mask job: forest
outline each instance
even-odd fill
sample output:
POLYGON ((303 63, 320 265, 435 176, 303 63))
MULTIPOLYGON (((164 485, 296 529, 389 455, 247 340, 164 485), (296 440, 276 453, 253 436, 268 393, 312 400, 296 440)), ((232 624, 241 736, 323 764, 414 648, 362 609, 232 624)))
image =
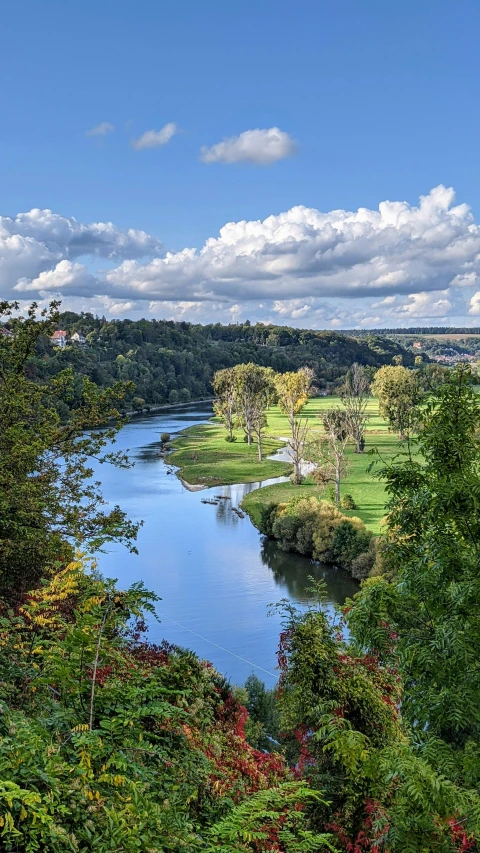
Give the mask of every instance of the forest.
POLYGON ((38 341, 30 366, 32 378, 42 381, 50 379, 68 367, 74 369, 79 388, 74 389, 74 399, 78 395, 82 377, 87 377, 100 388, 110 387, 117 381, 132 381, 136 387, 124 397, 127 408, 138 409, 148 406, 186 402, 213 396, 212 381, 216 370, 251 361, 279 372, 294 370, 306 365, 315 370, 317 384, 320 390, 330 391, 339 385, 349 366, 354 362, 373 367, 390 364, 395 356, 401 356, 405 365, 414 364, 414 356, 398 344, 380 336, 371 336, 362 341, 334 332, 320 332, 276 326, 241 324, 204 326, 164 320, 108 320, 88 314, 65 312, 58 316, 57 328, 67 332, 67 346, 62 349, 54 347, 47 336, 38 341), (75 332, 86 338, 83 347, 70 341, 75 332))

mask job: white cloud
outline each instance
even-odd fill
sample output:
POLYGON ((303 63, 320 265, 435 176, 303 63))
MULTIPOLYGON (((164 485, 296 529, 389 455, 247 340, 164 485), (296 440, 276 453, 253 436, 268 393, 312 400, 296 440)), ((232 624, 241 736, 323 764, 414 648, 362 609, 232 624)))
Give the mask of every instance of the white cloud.
POLYGON ((436 318, 459 318, 480 313, 480 228, 466 205, 454 206, 454 192, 440 185, 422 198, 416 207, 405 202, 382 202, 377 210, 361 208, 356 211, 336 210, 325 212, 300 206, 261 221, 228 222, 215 237, 208 238, 202 247, 163 253, 158 239, 142 231, 119 229, 110 222, 85 224, 49 211, 35 210, 12 217, 0 217, 0 295, 5 298, 25 294, 33 298, 62 293, 66 304, 104 313, 129 312, 133 316, 180 317, 201 323, 217 319, 228 322, 236 317, 314 327, 401 326, 436 318))
POLYGON ((89 273, 84 265, 66 260, 62 260, 52 269, 41 272, 38 277, 32 280, 21 278, 13 289, 20 292, 33 291, 43 294, 53 293, 58 294, 67 294, 71 292, 76 294, 80 291, 87 294, 91 291, 95 294, 97 279, 89 273))
POLYGON ((152 130, 147 131, 139 138, 132 142, 133 147, 137 150, 141 150, 147 148, 161 147, 168 143, 173 136, 178 132, 178 128, 175 122, 170 122, 158 131, 152 130))
POLYGON ((262 221, 231 222, 224 226, 217 237, 208 238, 201 250, 189 248, 154 259, 145 264, 129 260, 106 274, 108 291, 144 299, 229 300, 331 298, 383 298, 387 296, 446 289, 456 275, 462 275, 466 265, 476 267, 480 275, 480 229, 466 206, 453 207, 454 192, 438 186, 415 207, 403 202, 382 202, 378 211, 361 208, 354 212, 336 210, 326 213, 300 206, 262 221))
POLYGON ((480 290, 472 296, 469 302, 469 314, 476 315, 480 315, 480 290))
POLYGON ((100 136, 102 137, 114 131, 114 125, 109 122, 102 122, 86 132, 86 136, 91 137, 100 136))
MULTIPOLYGON (((126 257, 139 258, 160 252, 162 247, 158 239, 142 231, 131 229, 119 229, 111 223, 100 222, 85 224, 73 218, 63 217, 48 210, 32 209, 13 218, 0 216, 0 294, 7 297, 11 295, 16 285, 21 281, 23 290, 26 283, 38 281, 38 290, 40 291, 40 273, 53 272, 62 261, 71 261, 83 256, 117 262, 126 257)), ((76 278, 77 286, 80 290, 80 279, 76 278)), ((93 277, 89 277, 90 286, 93 277)), ((34 286, 27 289, 34 291, 34 286)))
POLYGON ((448 291, 430 293, 426 292, 411 294, 408 297, 408 301, 396 309, 397 314, 412 318, 426 317, 430 318, 441 317, 446 317, 453 306, 451 301, 447 297, 448 291))
POLYGON ((245 131, 238 136, 227 138, 211 147, 202 146, 200 159, 205 163, 220 163, 229 164, 249 161, 258 165, 269 165, 279 160, 287 158, 295 153, 296 147, 292 138, 277 127, 267 129, 255 129, 245 131))

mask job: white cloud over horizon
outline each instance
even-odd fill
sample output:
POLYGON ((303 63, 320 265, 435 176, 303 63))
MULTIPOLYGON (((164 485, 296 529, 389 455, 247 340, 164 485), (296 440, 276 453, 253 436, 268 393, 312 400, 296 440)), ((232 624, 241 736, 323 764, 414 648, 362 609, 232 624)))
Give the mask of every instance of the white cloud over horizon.
POLYGON ((143 231, 118 229, 111 223, 82 223, 46 210, 35 210, 12 217, 0 217, 0 292, 1 298, 46 300, 61 297, 65 307, 116 316, 180 317, 195 322, 232 322, 242 319, 317 328, 341 328, 443 324, 477 324, 480 313, 480 229, 467 205, 454 205, 454 191, 441 185, 421 197, 418 205, 386 200, 375 209, 321 211, 299 206, 261 221, 228 222, 199 249, 187 247, 177 252, 163 252, 159 239, 143 231))
POLYGON ((266 129, 256 129, 248 130, 235 137, 226 138, 221 142, 210 147, 202 146, 200 158, 205 164, 216 163, 231 164, 249 161, 257 165, 269 165, 293 155, 296 150, 295 142, 288 134, 277 127, 266 129))
POLYGON ((149 148, 161 147, 167 144, 174 135, 178 132, 178 128, 175 122, 169 122, 162 127, 159 131, 151 130, 146 131, 142 136, 132 142, 132 144, 135 150, 141 150, 149 148))

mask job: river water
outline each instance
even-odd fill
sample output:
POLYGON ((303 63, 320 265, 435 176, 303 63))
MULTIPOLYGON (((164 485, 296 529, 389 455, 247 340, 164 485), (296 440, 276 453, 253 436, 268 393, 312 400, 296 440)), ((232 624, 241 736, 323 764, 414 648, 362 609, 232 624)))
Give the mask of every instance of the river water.
POLYGON ((269 605, 285 598, 301 607, 305 606, 309 574, 326 579, 329 595, 328 606, 333 616, 333 602, 341 603, 356 591, 357 585, 347 574, 331 567, 320 566, 301 556, 282 552, 275 543, 264 539, 246 516, 240 519, 232 510, 250 490, 274 481, 212 488, 193 492, 186 489, 159 455, 160 433, 167 432, 173 436, 189 426, 208 420, 212 414, 211 404, 205 403, 169 409, 157 414, 133 419, 118 434, 115 449, 128 450, 135 467, 125 470, 102 464, 94 473, 102 482, 103 494, 109 502, 119 504, 132 520, 145 522, 138 535, 138 555, 130 554, 122 545, 108 545, 108 552, 98 555, 99 570, 106 576, 117 578, 121 588, 140 580, 163 599, 156 608, 162 624, 150 620, 149 640, 157 642, 164 638, 172 643, 191 648, 200 656, 209 660, 234 683, 241 684, 253 671, 271 687, 276 681, 276 653, 281 623, 280 615, 268 616, 269 605), (221 494, 230 497, 214 506, 200 501, 221 494))

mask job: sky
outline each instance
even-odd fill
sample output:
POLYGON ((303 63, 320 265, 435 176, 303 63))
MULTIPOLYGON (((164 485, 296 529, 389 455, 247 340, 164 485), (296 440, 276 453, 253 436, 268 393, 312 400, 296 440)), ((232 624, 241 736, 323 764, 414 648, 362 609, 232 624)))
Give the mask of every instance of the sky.
POLYGON ((203 0, 24 0, 3 5, 0 48, 4 73, 0 109, 0 297, 25 304, 60 298, 64 308, 113 317, 181 319, 197 323, 254 321, 314 328, 359 328, 446 325, 480 326, 480 109, 479 0, 362 0, 244 0, 240 3, 203 0))

